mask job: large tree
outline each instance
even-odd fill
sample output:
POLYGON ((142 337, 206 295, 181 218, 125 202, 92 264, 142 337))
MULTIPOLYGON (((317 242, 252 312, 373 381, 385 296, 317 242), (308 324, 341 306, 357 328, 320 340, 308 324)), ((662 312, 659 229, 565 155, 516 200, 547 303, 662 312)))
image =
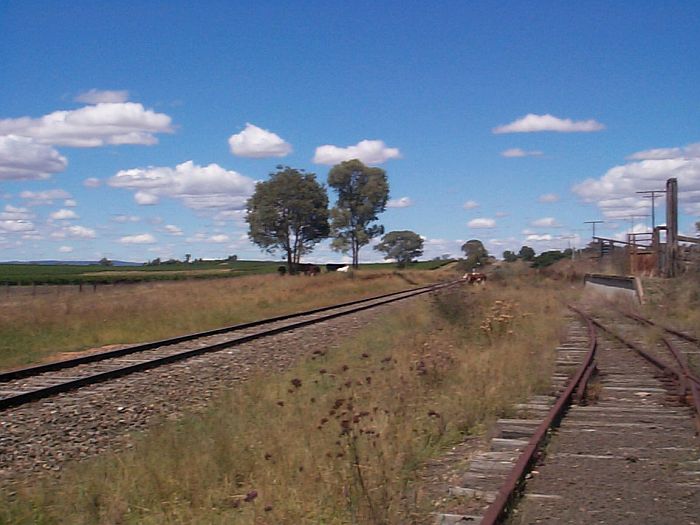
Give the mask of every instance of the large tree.
POLYGON ((257 184, 253 195, 247 202, 247 211, 246 220, 249 225, 249 239, 270 254, 279 250, 286 254, 288 273, 295 274, 295 264, 298 264, 302 255, 311 252, 315 244, 329 235, 330 231, 328 220, 328 197, 324 187, 316 181, 315 174, 280 166, 277 172, 270 174, 269 180, 257 184))
POLYGON ((467 270, 470 270, 476 267, 485 265, 488 261, 488 253, 482 242, 477 239, 472 239, 463 244, 461 248, 465 255, 466 259, 464 265, 467 270))
POLYGON ((396 259, 398 267, 403 268, 414 259, 423 254, 423 240, 419 235, 412 231, 391 231, 382 237, 381 242, 373 248, 386 254, 385 259, 396 259))
POLYGON ((533 248, 523 245, 519 251, 518 256, 520 258, 524 261, 533 261, 535 257, 535 251, 533 248))
POLYGON ((376 224, 378 214, 385 210, 389 194, 389 187, 386 172, 379 168, 365 166, 361 161, 354 159, 337 164, 329 172, 328 183, 337 193, 338 198, 335 206, 331 211, 331 234, 333 238, 331 246, 334 250, 346 253, 351 252, 353 268, 358 266, 360 248, 369 243, 371 239, 384 233, 383 226, 376 224))

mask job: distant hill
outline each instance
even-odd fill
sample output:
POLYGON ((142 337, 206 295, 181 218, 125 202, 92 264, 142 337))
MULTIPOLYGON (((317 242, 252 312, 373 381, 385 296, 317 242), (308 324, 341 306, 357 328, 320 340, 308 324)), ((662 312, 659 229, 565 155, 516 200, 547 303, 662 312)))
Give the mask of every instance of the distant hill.
MULTIPOLYGON (((82 266, 99 265, 99 261, 73 261, 51 260, 41 260, 39 261, 0 261, 0 264, 19 264, 42 265, 50 265, 54 266, 59 265, 82 266)), ((144 263, 124 261, 114 260, 116 261, 111 261, 113 266, 143 266, 144 263)))

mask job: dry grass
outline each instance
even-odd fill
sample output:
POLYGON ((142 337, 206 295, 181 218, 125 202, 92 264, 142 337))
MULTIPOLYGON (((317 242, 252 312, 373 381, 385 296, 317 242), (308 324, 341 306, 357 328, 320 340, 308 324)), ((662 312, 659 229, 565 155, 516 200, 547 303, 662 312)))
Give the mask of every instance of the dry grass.
POLYGON ((407 288, 413 283, 426 284, 437 279, 440 272, 362 272, 354 275, 326 274, 315 277, 280 277, 276 275, 242 277, 229 280, 148 283, 99 288, 98 293, 78 293, 76 288, 66 288, 64 292, 48 295, 7 297, 0 299, 0 368, 24 365, 42 360, 64 351, 76 351, 110 344, 131 343, 158 339, 311 308, 407 288))
POLYGON ((322 524, 405 524, 426 522, 428 506, 414 482, 416 470, 424 460, 467 435, 483 432, 492 419, 509 411, 512 404, 543 388, 550 377, 554 349, 561 336, 563 310, 556 290, 522 284, 518 288, 492 285, 484 289, 469 288, 418 301, 384 318, 336 351, 319 354, 285 374, 263 376, 247 381, 218 400, 208 413, 166 424, 142 438, 134 449, 67 468, 59 487, 46 482, 22 489, 13 501, 6 501, 0 518, 9 523, 251 524, 256 523, 322 524))

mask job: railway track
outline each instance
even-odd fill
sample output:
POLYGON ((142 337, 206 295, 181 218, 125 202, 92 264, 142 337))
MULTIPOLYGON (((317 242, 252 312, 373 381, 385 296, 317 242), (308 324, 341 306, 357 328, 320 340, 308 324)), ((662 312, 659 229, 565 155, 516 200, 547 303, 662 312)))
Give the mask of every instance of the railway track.
POLYGON ((697 342, 687 334, 667 330, 657 343, 639 328, 639 322, 662 330, 648 319, 618 316, 604 319, 577 311, 586 325, 573 321, 570 341, 559 348, 552 396, 537 396, 521 406, 519 418, 499 420, 497 434, 491 443, 491 449, 473 459, 460 487, 454 487, 451 494, 468 498, 460 513, 437 515, 436 523, 443 525, 467 524, 586 523, 637 524, 700 523, 700 447, 697 434, 700 429, 700 382, 686 359, 698 350, 697 342), (674 337, 686 342, 682 349, 674 337))
POLYGON ((207 353, 218 351, 265 337, 289 331, 437 290, 454 285, 461 281, 436 284, 350 302, 262 320, 128 347, 124 348, 0 373, 0 410, 18 406, 55 395, 190 358, 207 353))

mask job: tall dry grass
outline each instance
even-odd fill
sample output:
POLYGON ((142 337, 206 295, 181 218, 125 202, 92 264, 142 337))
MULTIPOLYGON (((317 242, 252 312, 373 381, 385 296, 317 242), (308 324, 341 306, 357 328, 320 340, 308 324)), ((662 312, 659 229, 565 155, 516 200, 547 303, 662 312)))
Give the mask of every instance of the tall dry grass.
POLYGON ((275 275, 255 276, 204 281, 149 283, 99 288, 97 293, 87 291, 79 294, 75 288, 49 295, 4 297, 0 299, 0 368, 24 365, 45 359, 58 353, 82 350, 110 344, 133 343, 163 338, 341 302, 407 288, 413 283, 426 284, 435 280, 439 272, 360 272, 353 275, 341 274, 326 274, 314 277, 282 277, 275 275))
POLYGON ((14 499, 0 500, 4 523, 252 524, 257 523, 308 524, 397 524, 426 523, 430 508, 416 482, 416 471, 425 459, 439 455, 444 448, 471 434, 482 433, 496 416, 509 413, 511 405, 545 389, 551 373, 554 349, 562 334, 563 316, 559 292, 543 285, 521 285, 457 290, 415 302, 382 319, 335 352, 323 352, 284 374, 259 376, 228 392, 212 406, 209 412, 164 425, 142 437, 134 449, 68 467, 60 483, 36 483, 20 490, 14 499))

